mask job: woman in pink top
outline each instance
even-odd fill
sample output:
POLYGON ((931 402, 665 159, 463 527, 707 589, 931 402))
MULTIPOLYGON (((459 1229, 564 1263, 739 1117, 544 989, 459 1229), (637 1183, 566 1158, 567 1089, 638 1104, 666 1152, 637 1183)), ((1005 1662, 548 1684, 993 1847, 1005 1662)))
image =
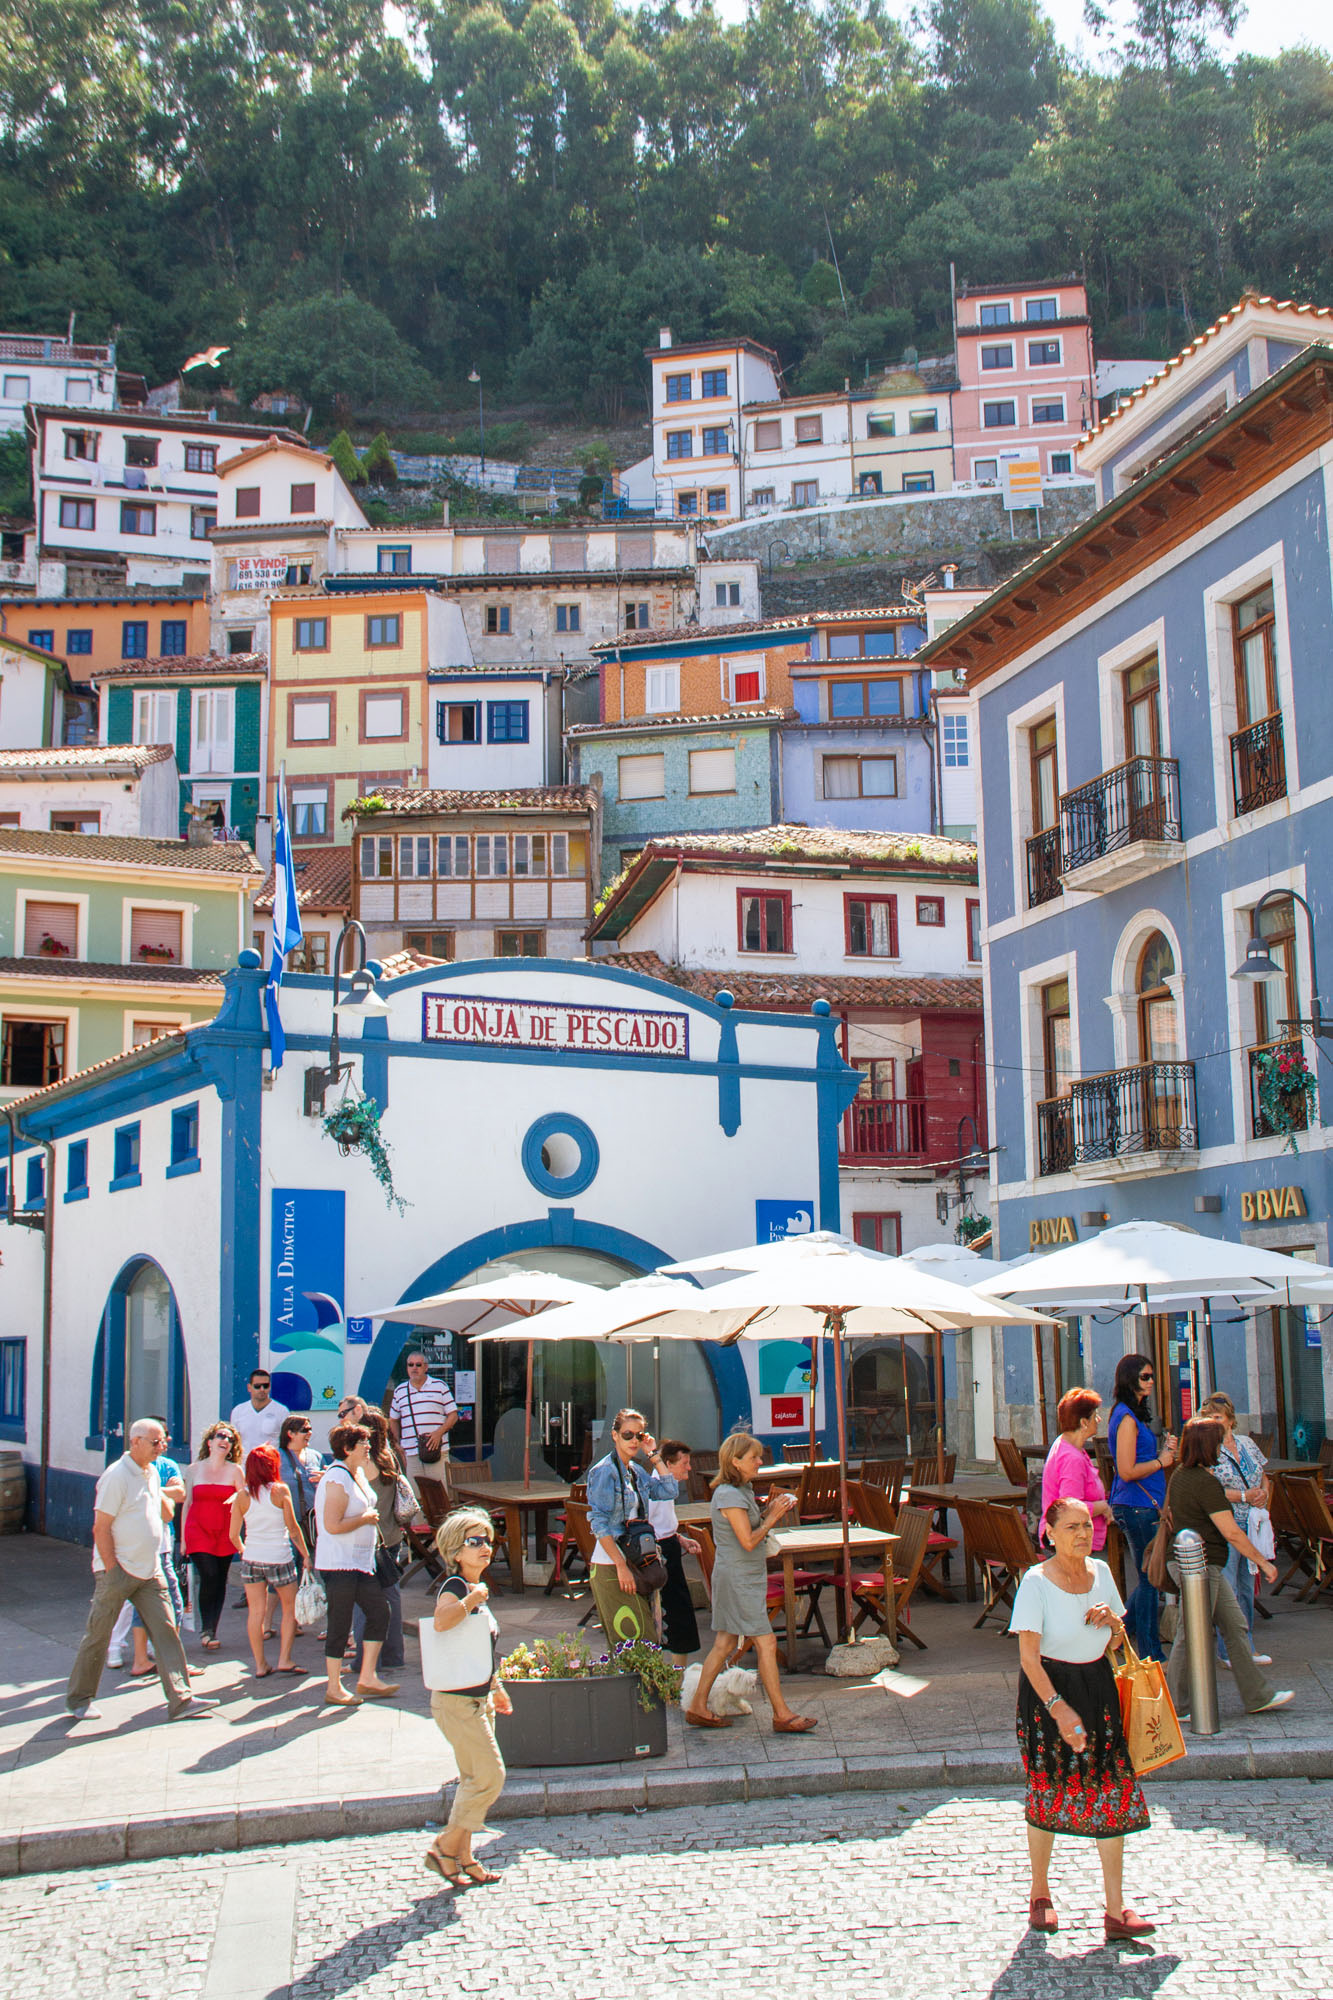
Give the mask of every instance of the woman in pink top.
POLYGON ((1085 1448, 1097 1431, 1102 1397, 1091 1389, 1079 1388, 1068 1391, 1058 1403, 1057 1418, 1060 1434, 1045 1460, 1042 1483, 1042 1517, 1043 1525, 1055 1500, 1064 1498, 1085 1501, 1093 1520, 1093 1550, 1104 1549, 1112 1513, 1098 1470, 1085 1448))

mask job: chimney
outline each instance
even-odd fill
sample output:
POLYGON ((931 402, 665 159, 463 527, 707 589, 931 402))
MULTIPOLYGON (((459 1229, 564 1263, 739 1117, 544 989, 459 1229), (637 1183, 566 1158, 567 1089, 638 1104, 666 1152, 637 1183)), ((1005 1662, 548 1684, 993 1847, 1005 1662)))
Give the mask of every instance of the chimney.
POLYGON ((670 350, 673 345, 673 336, 671 326, 661 326, 659 330, 659 350, 670 350))
POLYGON ((943 589, 952 591, 957 588, 958 565, 950 562, 941 565, 943 584, 943 589))

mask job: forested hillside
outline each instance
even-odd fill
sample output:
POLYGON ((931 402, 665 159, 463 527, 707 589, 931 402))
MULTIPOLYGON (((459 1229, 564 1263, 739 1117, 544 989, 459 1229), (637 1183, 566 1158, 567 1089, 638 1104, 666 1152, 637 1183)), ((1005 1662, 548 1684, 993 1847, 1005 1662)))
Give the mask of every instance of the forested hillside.
POLYGON ((909 38, 874 0, 756 0, 744 24, 724 26, 709 4, 630 7, 607 0, 410 0, 389 33, 378 0, 7 0, 0 7, 0 325, 60 331, 73 310, 85 338, 119 329, 122 364, 162 379, 199 345, 231 345, 223 373, 245 394, 278 385, 361 406, 430 405, 457 394, 475 366, 492 394, 575 405, 612 422, 643 395, 642 346, 665 317, 680 337, 747 332, 777 346, 795 388, 824 388, 903 353, 948 347, 950 259, 963 282, 1085 272, 1102 353, 1169 353, 1248 286, 1333 302, 1333 64, 1308 50, 1221 66, 1195 32, 1219 0, 1140 0, 1138 34, 1111 75, 1072 67, 1030 0, 932 0, 909 38))

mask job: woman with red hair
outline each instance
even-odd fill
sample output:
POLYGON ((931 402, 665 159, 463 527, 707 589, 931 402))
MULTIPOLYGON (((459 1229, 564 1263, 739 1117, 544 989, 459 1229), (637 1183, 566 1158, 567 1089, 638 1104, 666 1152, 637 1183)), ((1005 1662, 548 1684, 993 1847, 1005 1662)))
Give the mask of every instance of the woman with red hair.
POLYGON ((1112 1518, 1112 1511, 1099 1475, 1086 1449, 1097 1430, 1102 1399, 1098 1393, 1088 1388, 1074 1388, 1062 1396, 1057 1407, 1058 1437, 1045 1460, 1042 1481, 1042 1514, 1043 1530, 1053 1504, 1059 1499, 1075 1499, 1086 1502, 1093 1524, 1093 1552, 1105 1548, 1108 1521, 1112 1518))
POLYGON ((300 1570, 294 1552, 299 1549, 301 1562, 308 1568, 312 1559, 295 1513, 289 1488, 280 1478, 282 1467, 277 1449, 267 1444, 252 1449, 245 1460, 245 1483, 235 1494, 231 1509, 231 1537, 234 1548, 242 1555, 241 1574, 248 1606, 248 1635, 257 1679, 273 1673, 264 1654, 264 1624, 268 1590, 276 1592, 282 1610, 277 1673, 302 1676, 306 1672, 290 1659, 296 1628, 295 1604, 300 1570))

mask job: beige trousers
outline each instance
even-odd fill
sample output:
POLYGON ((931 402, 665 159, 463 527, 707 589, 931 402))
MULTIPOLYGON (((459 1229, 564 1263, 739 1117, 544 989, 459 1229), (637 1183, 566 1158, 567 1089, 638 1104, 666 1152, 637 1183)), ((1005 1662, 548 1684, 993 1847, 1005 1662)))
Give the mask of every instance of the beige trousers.
POLYGON ((139 1610, 153 1648, 154 1661, 171 1714, 188 1704, 191 1697, 187 1662, 173 1615, 166 1584, 158 1569, 148 1578, 135 1577, 118 1566, 95 1573, 93 1597, 85 1632, 68 1681, 65 1706, 70 1710, 89 1704, 95 1696, 108 1653, 112 1632, 123 1603, 131 1603, 139 1610))
POLYGON ((431 1712, 435 1723, 448 1740, 458 1766, 459 1778, 447 1826, 477 1832, 484 1826, 487 1810, 500 1796, 507 1772, 495 1738, 493 1721, 494 1711, 490 1697, 477 1697, 436 1690, 431 1695, 431 1712))

